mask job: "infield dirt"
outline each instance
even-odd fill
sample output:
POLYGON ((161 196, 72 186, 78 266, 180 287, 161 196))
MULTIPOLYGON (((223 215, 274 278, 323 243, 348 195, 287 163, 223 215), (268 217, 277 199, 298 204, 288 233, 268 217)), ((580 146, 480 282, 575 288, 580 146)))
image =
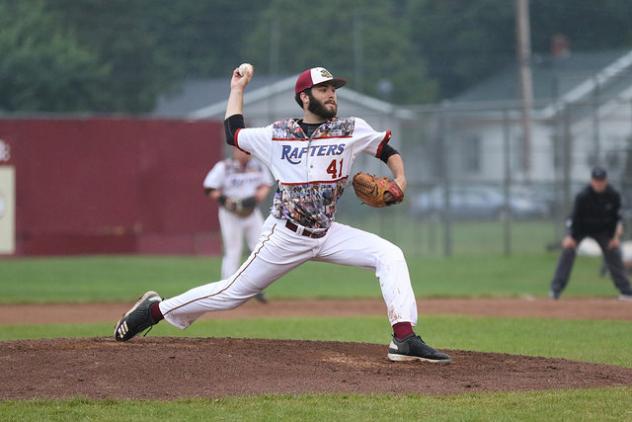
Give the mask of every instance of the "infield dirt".
MULTIPOLYGON (((421 319, 427 315, 458 315, 504 317, 531 317, 565 319, 608 320, 632 320, 632 303, 608 299, 566 299, 555 301, 544 299, 523 298, 519 299, 493 298, 479 299, 422 299, 417 301, 421 319)), ((235 319, 304 317, 315 316, 344 317, 363 315, 373 315, 386 316, 385 303, 380 299, 334 300, 281 300, 273 299, 269 304, 264 305, 252 300, 233 310, 205 314, 202 319, 235 319)), ((0 306, 0 325, 38 324, 55 323, 76 323, 115 322, 133 303, 89 303, 85 304, 4 304, 0 306)))
POLYGON ((391 363, 386 358, 386 346, 362 343, 216 338, 167 338, 138 338, 126 343, 118 343, 109 338, 37 340, 0 342, 0 372, 4 376, 0 388, 0 399, 57 398, 84 397, 98 399, 170 399, 190 397, 215 397, 256 394, 347 393, 398 393, 447 394, 467 392, 558 389, 632 385, 632 369, 564 360, 490 353, 479 353, 455 350, 449 351, 455 361, 449 365, 414 363, 391 363))
MULTIPOLYGON (((254 394, 349 393, 414 393, 439 395, 465 392, 564 389, 611 386, 632 386, 632 369, 558 359, 450 350, 454 362, 449 365, 421 363, 391 363, 386 358, 386 345, 333 342, 219 338, 190 338, 146 337, 119 344, 110 338, 93 338, 9 341, 0 342, 0 400, 12 399, 85 397, 99 399, 166 399, 254 394)), ((449 314, 489 316, 632 320, 632 304, 603 299, 570 299, 557 302, 528 299, 436 299, 419 301, 420 315, 449 314)), ((336 301, 332 300, 273 300, 269 305, 262 305, 252 301, 233 311, 207 314, 206 318, 279 318, 297 316, 322 316, 385 315, 384 303, 379 300, 336 301)), ((0 307, 0 324, 67 323, 114 322, 131 304, 58 304, 54 305, 4 305, 0 307)))

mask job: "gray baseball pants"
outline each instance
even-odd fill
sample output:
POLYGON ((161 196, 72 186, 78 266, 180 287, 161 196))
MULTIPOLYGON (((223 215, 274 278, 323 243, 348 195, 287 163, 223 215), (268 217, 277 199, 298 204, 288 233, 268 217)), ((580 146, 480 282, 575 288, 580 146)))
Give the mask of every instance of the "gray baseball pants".
MULTIPOLYGON (((620 248, 608 249, 608 244, 611 238, 607 233, 602 234, 587 236, 593 238, 599 245, 602 251, 604 257, 604 261, 609 271, 614 284, 621 294, 632 295, 632 287, 625 271, 620 248)), ((559 258, 556 270, 551 285, 551 291, 559 295, 563 291, 567 284, 569 279, 576 255, 576 248, 564 248, 559 258)), ((576 239, 578 245, 584 237, 576 239)))

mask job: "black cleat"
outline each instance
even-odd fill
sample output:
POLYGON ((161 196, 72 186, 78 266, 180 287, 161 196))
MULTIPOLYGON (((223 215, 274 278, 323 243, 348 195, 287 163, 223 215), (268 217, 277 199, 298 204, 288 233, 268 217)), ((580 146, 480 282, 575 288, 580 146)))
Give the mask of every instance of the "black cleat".
POLYGON ((417 360, 426 362, 446 364, 451 363, 451 358, 446 354, 438 351, 429 346, 423 341, 421 337, 414 334, 400 341, 393 337, 388 349, 388 359, 392 361, 412 361, 417 360))
POLYGON ((621 294, 620 296, 619 294, 618 300, 628 302, 632 302, 632 294, 621 294))
POLYGON ((150 308, 151 304, 162 300, 156 291, 148 291, 141 297, 127 313, 125 313, 115 326, 114 336, 116 341, 125 341, 129 340, 141 332, 151 327, 156 324, 151 315, 150 308))
POLYGON ((264 293, 262 292, 259 293, 255 295, 255 299, 259 302, 263 304, 267 304, 268 302, 267 298, 266 298, 264 293))

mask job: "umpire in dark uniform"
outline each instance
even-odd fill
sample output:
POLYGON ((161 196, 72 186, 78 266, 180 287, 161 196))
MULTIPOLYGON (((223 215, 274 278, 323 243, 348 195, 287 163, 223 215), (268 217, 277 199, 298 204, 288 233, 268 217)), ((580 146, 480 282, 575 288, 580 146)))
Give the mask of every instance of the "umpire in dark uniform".
POLYGON ((623 233, 620 213, 621 203, 621 195, 608 184, 607 174, 606 170, 600 167, 594 167, 591 173, 591 183, 576 195, 572 213, 567 222, 568 231, 562 242, 562 250, 550 289, 550 298, 557 300, 566 286, 569 278, 576 255, 576 246, 586 237, 591 237, 598 243, 604 255, 604 259, 616 287, 620 293, 619 299, 632 301, 632 288, 625 272, 620 245, 620 237, 623 233))

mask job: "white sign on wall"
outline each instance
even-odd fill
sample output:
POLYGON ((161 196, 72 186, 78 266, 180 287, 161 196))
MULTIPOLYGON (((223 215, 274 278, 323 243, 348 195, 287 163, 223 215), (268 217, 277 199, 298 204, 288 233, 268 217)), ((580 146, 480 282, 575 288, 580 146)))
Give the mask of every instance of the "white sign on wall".
POLYGON ((11 157, 11 153, 10 146, 8 143, 1 139, 0 140, 0 162, 4 162, 9 161, 11 157))
POLYGON ((13 166, 0 166, 0 254, 11 254, 15 253, 15 170, 13 166))

